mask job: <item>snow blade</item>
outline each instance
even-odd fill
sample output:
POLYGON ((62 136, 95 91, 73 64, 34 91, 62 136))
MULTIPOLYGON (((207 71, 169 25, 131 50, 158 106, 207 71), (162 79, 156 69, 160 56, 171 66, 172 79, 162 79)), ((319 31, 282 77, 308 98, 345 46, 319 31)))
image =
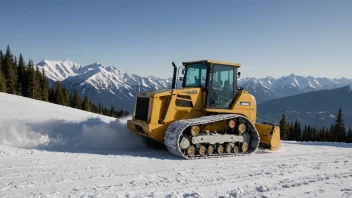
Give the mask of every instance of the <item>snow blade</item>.
POLYGON ((281 146, 280 134, 280 130, 279 126, 273 124, 267 123, 263 123, 259 124, 255 124, 255 126, 260 136, 260 144, 259 146, 265 149, 276 150, 277 150, 282 147, 281 146))

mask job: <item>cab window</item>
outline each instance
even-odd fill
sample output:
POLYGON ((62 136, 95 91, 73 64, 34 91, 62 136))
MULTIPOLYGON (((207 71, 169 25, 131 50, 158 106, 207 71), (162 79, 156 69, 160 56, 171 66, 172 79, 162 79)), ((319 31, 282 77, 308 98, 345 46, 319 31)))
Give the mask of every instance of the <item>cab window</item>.
POLYGON ((206 80, 207 66, 206 64, 200 63, 196 63, 188 65, 187 64, 186 71, 185 87, 205 87, 206 80))

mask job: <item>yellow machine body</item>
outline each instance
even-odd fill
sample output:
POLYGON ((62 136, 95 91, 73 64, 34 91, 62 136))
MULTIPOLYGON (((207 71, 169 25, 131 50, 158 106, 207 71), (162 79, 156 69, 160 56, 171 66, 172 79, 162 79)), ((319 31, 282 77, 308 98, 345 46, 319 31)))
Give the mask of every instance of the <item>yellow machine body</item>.
MULTIPOLYGON (((279 127, 271 124, 261 124, 256 122, 257 112, 257 106, 255 97, 246 91, 241 89, 237 90, 235 95, 232 99, 231 104, 228 108, 216 108, 207 106, 207 100, 209 99, 208 90, 203 87, 182 87, 182 88, 166 90, 150 91, 137 93, 136 98, 135 111, 132 119, 128 121, 128 128, 136 134, 150 138, 162 144, 164 143, 165 132, 172 123, 179 120, 198 118, 209 115, 224 114, 239 114, 248 118, 255 126, 260 136, 260 146, 273 150, 277 150, 281 147, 280 136, 280 131, 279 127), (137 114, 144 116, 136 116, 137 114)), ((184 63, 183 64, 186 68, 189 64, 202 62, 208 65, 218 64, 238 68, 241 64, 207 60, 203 60, 184 63)), ((215 132, 221 131, 221 124, 216 124, 210 127, 208 131, 215 132)))

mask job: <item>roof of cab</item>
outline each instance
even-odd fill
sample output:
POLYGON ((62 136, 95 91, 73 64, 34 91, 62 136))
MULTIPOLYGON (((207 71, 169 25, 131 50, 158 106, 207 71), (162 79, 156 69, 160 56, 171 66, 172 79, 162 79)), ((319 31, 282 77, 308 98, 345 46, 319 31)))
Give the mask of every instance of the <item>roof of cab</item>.
POLYGON ((186 65, 194 63, 205 62, 216 64, 228 65, 230 66, 241 67, 241 64, 233 62, 226 62, 214 60, 198 60, 198 61, 182 62, 183 65, 186 65))

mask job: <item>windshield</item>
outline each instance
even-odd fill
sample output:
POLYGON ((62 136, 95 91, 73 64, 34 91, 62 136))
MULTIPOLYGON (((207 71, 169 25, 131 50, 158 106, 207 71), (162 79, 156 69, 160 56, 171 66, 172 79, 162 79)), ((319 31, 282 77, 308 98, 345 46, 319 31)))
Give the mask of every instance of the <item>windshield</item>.
POLYGON ((185 83, 185 87, 205 87, 206 78, 207 66, 206 64, 200 63, 193 63, 195 64, 191 64, 186 67, 186 72, 185 79, 186 77, 185 83))

